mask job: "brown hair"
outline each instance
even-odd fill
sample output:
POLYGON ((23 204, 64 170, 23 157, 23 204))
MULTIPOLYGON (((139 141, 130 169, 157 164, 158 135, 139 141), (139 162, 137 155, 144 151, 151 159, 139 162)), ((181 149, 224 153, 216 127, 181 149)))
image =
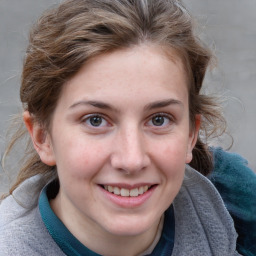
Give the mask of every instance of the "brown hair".
MULTIPOLYGON (((33 117, 47 129, 51 120, 51 116, 56 106, 63 84, 78 72, 81 67, 88 59, 105 52, 140 44, 144 42, 175 48, 182 58, 189 77, 189 95, 191 125, 195 124, 195 114, 202 114, 201 132, 193 153, 193 159, 190 165, 206 176, 212 168, 212 159, 206 142, 209 135, 215 135, 219 129, 224 127, 225 122, 213 98, 200 94, 206 70, 211 59, 211 53, 195 35, 193 21, 190 15, 180 1, 176 0, 67 0, 55 8, 45 12, 32 29, 24 63, 20 96, 24 110, 28 110, 33 117)), ((20 171, 15 184, 11 189, 10 193, 24 180, 39 173, 43 174, 48 179, 56 175, 56 168, 45 165, 40 159, 33 147, 30 139, 28 139, 28 147, 25 153, 26 159, 20 171)), ((24 124, 15 134, 8 150, 7 155, 15 142, 26 134, 24 124)))

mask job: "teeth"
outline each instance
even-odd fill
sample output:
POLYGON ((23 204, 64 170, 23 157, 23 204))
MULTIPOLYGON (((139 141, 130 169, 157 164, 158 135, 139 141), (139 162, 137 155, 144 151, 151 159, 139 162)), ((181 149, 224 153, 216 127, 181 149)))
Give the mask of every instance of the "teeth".
POLYGON ((116 195, 120 195, 124 197, 136 197, 143 194, 148 191, 149 187, 150 186, 142 186, 138 188, 136 188, 129 190, 130 189, 116 187, 104 185, 104 189, 111 193, 114 193, 116 195))
POLYGON ((114 187, 113 191, 115 195, 120 195, 120 189, 118 187, 114 187))
POLYGON ((144 188, 142 187, 141 186, 138 190, 138 194, 140 195, 144 193, 144 188))
POLYGON ((130 191, 130 195, 131 197, 135 197, 138 196, 138 188, 136 188, 131 190, 130 191))
POLYGON ((126 197, 130 196, 129 195, 129 190, 124 188, 121 188, 121 196, 126 197))
POLYGON ((150 188, 146 185, 146 186, 143 187, 144 193, 150 188))

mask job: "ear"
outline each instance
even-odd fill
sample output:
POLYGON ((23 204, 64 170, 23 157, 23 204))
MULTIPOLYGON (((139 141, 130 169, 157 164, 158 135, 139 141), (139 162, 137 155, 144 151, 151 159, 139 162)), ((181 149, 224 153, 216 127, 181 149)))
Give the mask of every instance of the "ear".
POLYGON ((190 163, 193 157, 192 155, 192 151, 193 149, 196 144, 198 136, 198 133, 200 129, 201 119, 201 114, 200 116, 199 114, 195 116, 195 125, 193 129, 191 129, 189 137, 189 141, 187 150, 186 161, 187 164, 190 163))
POLYGON ((52 146, 52 144, 50 136, 46 130, 42 127, 43 126, 34 120, 34 119, 28 111, 24 111, 23 115, 23 119, 27 129, 30 135, 35 149, 40 157, 41 161, 47 165, 52 166, 56 165, 56 163, 52 146))

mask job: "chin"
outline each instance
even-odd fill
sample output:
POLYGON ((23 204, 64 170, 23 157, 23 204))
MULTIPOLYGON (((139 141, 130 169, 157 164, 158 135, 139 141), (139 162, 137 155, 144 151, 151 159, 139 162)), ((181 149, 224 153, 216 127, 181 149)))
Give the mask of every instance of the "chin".
POLYGON ((122 218, 118 218, 114 223, 110 223, 110 224, 106 229, 107 231, 113 235, 126 237, 129 236, 138 236, 144 233, 158 225, 160 218, 154 221, 141 216, 139 216, 134 219, 130 217, 122 218))

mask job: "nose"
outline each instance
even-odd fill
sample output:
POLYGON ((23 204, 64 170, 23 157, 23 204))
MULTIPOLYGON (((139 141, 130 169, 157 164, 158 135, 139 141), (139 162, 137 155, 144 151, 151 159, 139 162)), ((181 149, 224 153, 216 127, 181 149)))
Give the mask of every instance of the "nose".
POLYGON ((122 131, 119 131, 118 135, 115 137, 115 141, 113 144, 113 148, 111 160, 111 164, 114 169, 121 171, 127 174, 131 174, 136 173, 142 170, 147 168, 150 164, 150 158, 147 153, 145 139, 142 133, 139 129, 135 129, 129 128, 131 129, 126 129, 122 131))

